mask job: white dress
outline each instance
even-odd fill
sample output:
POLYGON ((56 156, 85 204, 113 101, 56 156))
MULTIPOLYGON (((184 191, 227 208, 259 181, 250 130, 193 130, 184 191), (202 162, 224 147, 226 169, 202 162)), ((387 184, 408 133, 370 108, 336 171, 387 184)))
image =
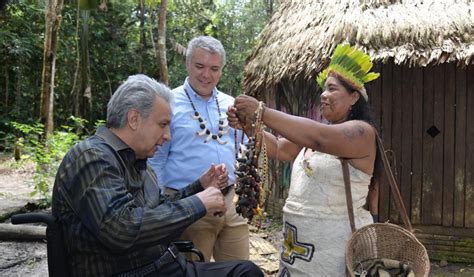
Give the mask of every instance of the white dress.
MULTIPOLYGON (((337 157, 324 153, 314 152, 306 158, 302 149, 293 165, 289 195, 283 209, 283 231, 284 239, 280 252, 280 267, 279 276, 345 276, 345 248, 351 234, 350 224, 347 209, 341 163, 337 157)), ((374 222, 369 212, 362 208, 365 203, 371 176, 349 165, 353 203, 356 227, 357 229, 374 222)))

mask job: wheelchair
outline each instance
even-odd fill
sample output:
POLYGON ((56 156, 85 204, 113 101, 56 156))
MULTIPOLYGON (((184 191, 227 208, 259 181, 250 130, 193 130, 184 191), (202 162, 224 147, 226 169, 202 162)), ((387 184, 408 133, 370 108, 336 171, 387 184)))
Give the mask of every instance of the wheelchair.
MULTIPOLYGON (((56 220, 54 216, 48 213, 38 213, 34 213, 16 214, 11 217, 11 223, 14 224, 39 223, 43 223, 47 225, 46 230, 47 252, 48 271, 50 277, 57 277, 70 276, 69 264, 67 260, 67 254, 66 247, 63 240, 63 236, 60 224, 56 220)), ((173 242, 180 252, 187 252, 192 253, 198 256, 198 261, 203 262, 204 258, 202 252, 195 248, 191 241, 175 241, 173 242)))

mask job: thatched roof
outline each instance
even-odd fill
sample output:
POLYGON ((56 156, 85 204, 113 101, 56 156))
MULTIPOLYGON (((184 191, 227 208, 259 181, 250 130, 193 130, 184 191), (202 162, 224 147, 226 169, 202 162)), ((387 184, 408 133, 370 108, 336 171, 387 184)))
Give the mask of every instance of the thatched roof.
POLYGON ((459 1, 451 0, 409 1, 397 0, 284 0, 262 33, 260 42, 248 58, 244 74, 244 89, 246 93, 255 94, 274 86, 283 79, 312 78, 328 64, 329 58, 337 44, 344 42, 356 45, 371 55, 373 60, 385 62, 391 57, 396 64, 405 64, 420 66, 450 62, 466 65, 474 63, 474 1, 470 0, 459 1))

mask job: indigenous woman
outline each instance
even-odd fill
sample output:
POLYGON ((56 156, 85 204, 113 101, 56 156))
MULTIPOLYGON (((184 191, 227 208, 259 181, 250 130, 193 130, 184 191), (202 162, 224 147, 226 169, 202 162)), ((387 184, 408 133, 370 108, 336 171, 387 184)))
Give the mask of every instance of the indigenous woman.
POLYGON ((351 235, 350 223, 347 210, 343 177, 340 158, 348 159, 350 170, 351 186, 356 228, 360 228, 373 222, 371 214, 363 208, 369 190, 369 186, 372 176, 378 177, 379 160, 376 148, 376 132, 368 105, 368 96, 364 87, 365 83, 377 78, 380 74, 371 72, 372 64, 369 56, 349 45, 338 45, 327 68, 318 75, 317 80, 322 89, 320 111, 330 124, 324 124, 305 118, 291 115, 262 106, 256 99, 245 95, 237 97, 234 106, 229 109, 228 115, 230 126, 241 128, 245 119, 253 118, 256 112, 260 114, 264 124, 284 137, 279 139, 266 131, 264 137, 267 149, 268 157, 293 162, 293 166, 289 194, 283 209, 284 235, 280 256, 280 276, 345 276, 345 246, 351 235))

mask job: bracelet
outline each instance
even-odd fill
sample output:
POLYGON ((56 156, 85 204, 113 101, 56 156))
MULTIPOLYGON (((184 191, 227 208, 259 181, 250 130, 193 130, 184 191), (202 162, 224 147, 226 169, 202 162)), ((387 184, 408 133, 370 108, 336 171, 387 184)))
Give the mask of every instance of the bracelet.
POLYGON ((259 124, 261 122, 263 118, 263 114, 265 110, 265 103, 264 105, 263 101, 260 101, 257 108, 255 112, 255 124, 259 124))

